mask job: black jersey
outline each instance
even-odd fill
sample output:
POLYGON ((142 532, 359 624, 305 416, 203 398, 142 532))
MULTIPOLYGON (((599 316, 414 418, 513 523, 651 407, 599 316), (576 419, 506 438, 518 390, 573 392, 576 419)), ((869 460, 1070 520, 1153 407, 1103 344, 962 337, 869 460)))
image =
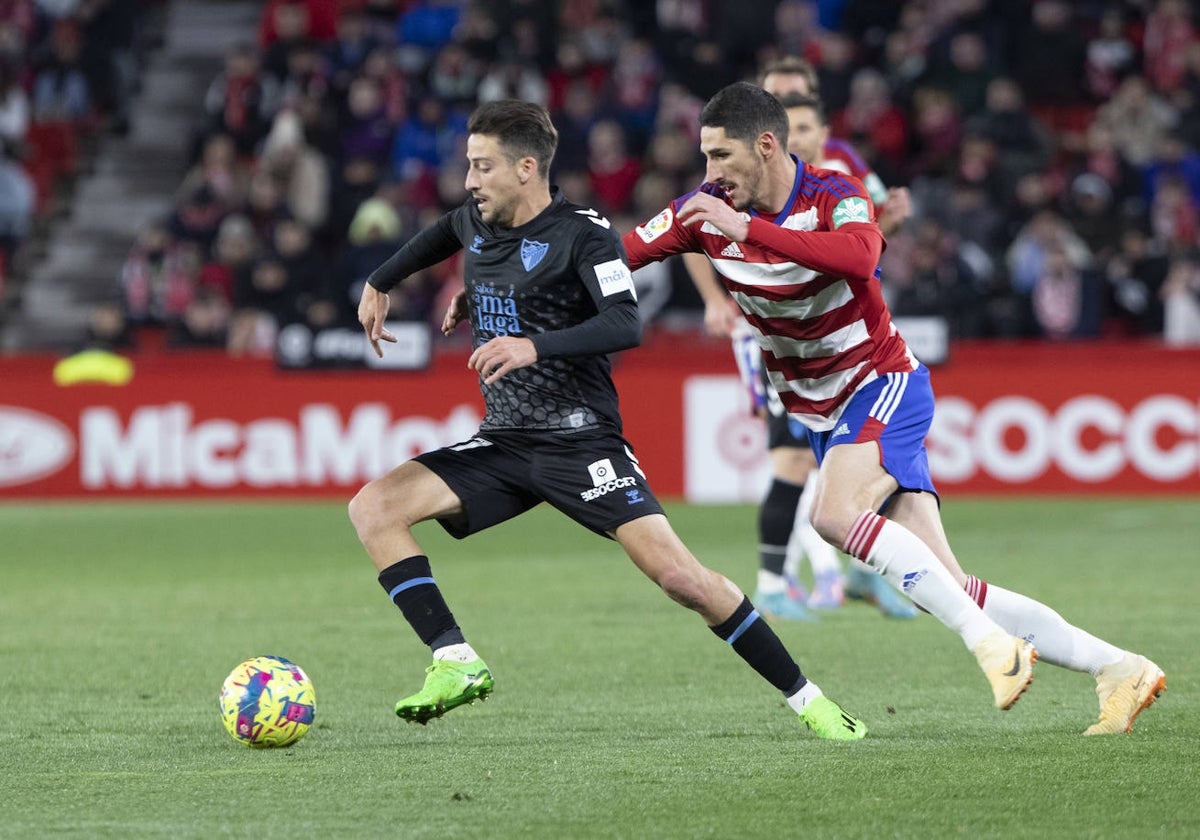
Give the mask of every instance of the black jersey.
POLYGON ((617 397, 608 356, 591 348, 620 349, 636 344, 641 332, 636 299, 621 240, 606 219, 593 210, 567 201, 554 189, 550 206, 529 222, 513 229, 485 224, 474 201, 469 201, 440 218, 370 276, 371 285, 385 291, 405 276, 465 249, 464 278, 474 348, 497 336, 529 337, 538 349, 539 360, 529 367, 514 370, 490 385, 480 384, 486 407, 482 430, 520 429, 571 432, 607 427, 621 431, 617 397), (588 320, 610 314, 622 332, 635 331, 632 340, 605 338, 608 319, 588 320))

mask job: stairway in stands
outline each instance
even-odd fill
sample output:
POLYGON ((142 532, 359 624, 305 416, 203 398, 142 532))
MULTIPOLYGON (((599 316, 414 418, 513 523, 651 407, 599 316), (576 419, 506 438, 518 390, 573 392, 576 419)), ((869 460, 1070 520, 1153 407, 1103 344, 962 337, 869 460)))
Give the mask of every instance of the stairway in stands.
POLYGON ((0 332, 0 352, 44 351, 64 352, 76 349, 85 336, 88 315, 95 303, 115 299, 120 266, 143 226, 166 215, 187 169, 187 156, 194 132, 201 119, 203 94, 223 65, 224 54, 234 43, 255 39, 261 4, 218 0, 173 0, 167 11, 162 47, 150 57, 135 105, 129 133, 123 137, 106 135, 101 140, 89 172, 77 181, 68 216, 55 222, 50 231, 43 258, 31 268, 20 293, 19 309, 9 317, 0 332))

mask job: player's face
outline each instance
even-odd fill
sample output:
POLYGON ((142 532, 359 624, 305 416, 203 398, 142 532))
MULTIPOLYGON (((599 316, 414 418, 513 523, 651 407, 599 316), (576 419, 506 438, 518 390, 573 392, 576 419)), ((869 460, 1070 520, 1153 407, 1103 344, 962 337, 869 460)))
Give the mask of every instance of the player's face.
POLYGON ((767 188, 765 162, 756 149, 744 141, 727 137, 724 128, 706 126, 701 128, 700 148, 707 160, 706 181, 717 184, 723 188, 736 209, 742 211, 757 204, 767 188))
POLYGON ((774 72, 766 75, 763 80, 762 86, 765 91, 779 97, 794 93, 802 95, 812 95, 806 77, 799 73, 786 73, 774 72))
POLYGON ((809 107, 793 107, 787 109, 789 125, 788 144, 788 152, 795 155, 801 160, 819 166, 823 156, 823 148, 828 136, 828 127, 822 124, 816 111, 809 107))
POLYGON ((517 211, 523 184, 517 162, 509 161, 496 137, 471 133, 467 141, 468 170, 464 186, 475 200, 484 222, 500 227, 511 227, 517 211))

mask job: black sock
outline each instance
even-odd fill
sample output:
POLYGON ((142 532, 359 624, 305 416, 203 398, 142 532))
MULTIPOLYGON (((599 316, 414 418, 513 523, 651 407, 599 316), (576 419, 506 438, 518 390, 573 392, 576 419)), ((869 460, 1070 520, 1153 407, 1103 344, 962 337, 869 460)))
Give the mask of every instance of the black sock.
POLYGON ((756 610, 747 596, 731 616, 719 625, 710 628, 717 636, 725 641, 758 673, 788 697, 802 688, 807 681, 798 665, 788 652, 776 634, 756 610))
POLYGON ((783 576, 787 548, 793 529, 800 498, 803 491, 803 485, 797 485, 775 478, 759 508, 758 528, 760 569, 783 576))
POLYGON ((434 650, 447 645, 463 643, 465 639, 432 576, 428 558, 422 554, 399 561, 385 569, 378 576, 379 583, 399 609, 422 641, 434 650))

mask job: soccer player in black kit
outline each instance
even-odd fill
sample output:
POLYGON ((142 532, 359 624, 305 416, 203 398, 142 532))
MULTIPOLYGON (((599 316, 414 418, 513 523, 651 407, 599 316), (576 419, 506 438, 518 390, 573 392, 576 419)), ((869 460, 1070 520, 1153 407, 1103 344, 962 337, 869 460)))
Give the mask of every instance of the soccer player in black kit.
POLYGON ((388 309, 388 291, 410 275, 465 249, 464 287, 446 313, 442 331, 449 333, 463 320, 470 320, 473 348, 468 365, 478 373, 486 410, 479 432, 469 440, 418 456, 364 486, 350 503, 349 515, 388 595, 434 655, 421 690, 397 702, 396 715, 420 724, 490 693, 495 683, 490 671, 465 638, 436 585, 429 561, 410 530, 415 524, 435 518, 455 538, 467 537, 547 502, 586 528, 617 541, 635 564, 673 600, 693 610, 754 669, 783 694, 804 723, 822 739, 862 739, 867 729, 807 680, 776 634, 732 581, 700 564, 673 531, 623 434, 608 354, 638 345, 642 334, 635 293, 620 237, 597 211, 568 202, 547 180, 558 136, 543 106, 512 100, 486 103, 474 112, 468 124, 468 201, 416 235, 369 277, 357 313, 374 349, 393 338, 383 326, 388 309))

